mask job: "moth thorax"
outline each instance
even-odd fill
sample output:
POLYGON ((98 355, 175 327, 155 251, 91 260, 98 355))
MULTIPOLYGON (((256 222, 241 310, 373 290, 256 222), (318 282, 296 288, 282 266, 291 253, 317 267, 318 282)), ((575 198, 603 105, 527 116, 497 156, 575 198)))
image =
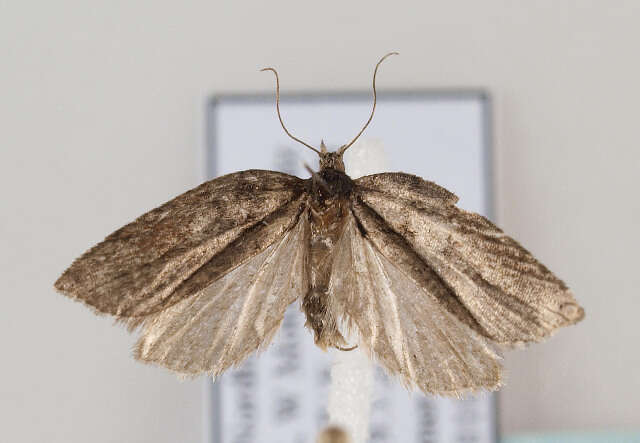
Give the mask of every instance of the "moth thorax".
POLYGON ((333 169, 341 172, 345 171, 344 163, 342 158, 342 154, 335 152, 321 152, 320 155, 320 159, 319 163, 320 169, 333 169))
POLYGON ((339 199, 348 197, 350 195, 353 188, 353 182, 344 172, 331 168, 322 168, 318 174, 318 182, 316 185, 321 200, 330 200, 337 197, 339 199))

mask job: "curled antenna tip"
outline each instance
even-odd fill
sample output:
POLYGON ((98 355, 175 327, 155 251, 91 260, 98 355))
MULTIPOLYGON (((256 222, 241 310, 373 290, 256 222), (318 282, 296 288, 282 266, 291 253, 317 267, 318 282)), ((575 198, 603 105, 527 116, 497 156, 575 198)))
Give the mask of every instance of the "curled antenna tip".
POLYGON ((384 60, 393 55, 399 55, 399 52, 397 52, 393 51, 395 52, 390 52, 386 54, 380 59, 376 65, 376 70, 378 67, 384 60))

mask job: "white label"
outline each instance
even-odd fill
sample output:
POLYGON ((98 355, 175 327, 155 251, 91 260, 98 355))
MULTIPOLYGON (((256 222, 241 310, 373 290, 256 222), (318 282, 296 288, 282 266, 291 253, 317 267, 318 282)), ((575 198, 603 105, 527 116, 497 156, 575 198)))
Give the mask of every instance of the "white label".
MULTIPOLYGON (((295 303, 288 310, 280 331, 269 348, 250 358, 240 367, 225 374, 217 381, 212 393, 214 397, 213 443, 311 443, 327 420, 326 408, 330 374, 330 355, 314 346, 312 335, 304 326, 304 317, 295 303)), ((458 195, 461 207, 488 215, 490 208, 489 192, 487 102, 480 93, 452 94, 423 94, 380 97, 375 117, 365 136, 384 145, 392 171, 402 171, 415 174, 440 184, 458 195)), ((369 439, 373 443, 437 443, 441 442, 488 443, 496 441, 494 397, 490 394, 458 400, 427 397, 420 393, 410 393, 377 367, 375 376, 369 439)), ((317 169, 317 155, 287 138, 278 124, 273 99, 247 98, 218 99, 208 110, 211 176, 249 169, 273 169, 308 178, 303 162, 317 169)), ((322 137, 331 151, 351 139, 358 131, 370 112, 370 99, 366 95, 354 97, 301 97, 282 100, 281 107, 286 124, 293 134, 317 147, 322 137)))

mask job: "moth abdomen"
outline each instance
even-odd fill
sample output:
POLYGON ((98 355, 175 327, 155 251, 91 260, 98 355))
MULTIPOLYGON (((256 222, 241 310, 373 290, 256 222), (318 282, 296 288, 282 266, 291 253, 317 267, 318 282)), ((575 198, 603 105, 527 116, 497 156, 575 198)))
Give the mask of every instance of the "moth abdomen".
POLYGON ((314 332, 314 340, 316 344, 323 349, 330 347, 335 347, 344 346, 346 342, 339 331, 337 322, 329 308, 329 300, 330 294, 327 288, 316 288, 310 288, 303 300, 302 307, 307 319, 305 325, 314 332))
POLYGON ((342 172, 331 169, 323 169, 311 179, 313 188, 309 202, 309 208, 310 234, 308 247, 309 255, 309 278, 310 286, 303 299, 302 308, 307 318, 306 326, 313 330, 316 344, 323 349, 330 347, 341 347, 346 344, 344 338, 339 330, 336 317, 332 308, 332 292, 329 284, 334 263, 336 245, 344 233, 347 218, 350 213, 350 203, 349 196, 353 187, 351 179, 342 172))

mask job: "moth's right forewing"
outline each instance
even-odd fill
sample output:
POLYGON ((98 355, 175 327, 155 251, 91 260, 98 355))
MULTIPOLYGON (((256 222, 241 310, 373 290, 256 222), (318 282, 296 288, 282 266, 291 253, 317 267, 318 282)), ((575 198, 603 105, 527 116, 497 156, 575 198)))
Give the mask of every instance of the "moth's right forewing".
POLYGON ((456 200, 451 193, 430 182, 406 174, 395 173, 373 175, 356 180, 355 196, 376 213, 397 233, 407 240, 411 247, 423 260, 448 286, 481 327, 478 331, 500 344, 511 345, 541 340, 559 327, 572 324, 582 319, 584 313, 565 284, 540 263, 525 249, 482 216, 464 211, 454 206, 456 200))
POLYGON ((305 189, 304 181, 296 177, 272 171, 250 170, 219 177, 181 195, 144 215, 110 235, 75 261, 55 283, 55 287, 64 294, 84 302, 99 311, 121 317, 142 317, 159 311, 195 293, 209 283, 203 278, 217 278, 258 253, 275 241, 294 225, 303 205, 305 189), (251 241, 243 242, 241 250, 232 246, 244 236, 251 241), (207 265, 207 272, 198 274, 199 270, 207 265), (263 237, 256 232, 265 230, 263 237))
POLYGON ((405 173, 397 172, 392 173, 383 173, 370 175, 361 177, 355 180, 357 188, 358 194, 362 195, 368 190, 389 196, 393 196, 423 206, 429 206, 438 207, 444 205, 453 205, 458 202, 458 197, 453 193, 433 182, 427 181, 417 176, 405 173))

